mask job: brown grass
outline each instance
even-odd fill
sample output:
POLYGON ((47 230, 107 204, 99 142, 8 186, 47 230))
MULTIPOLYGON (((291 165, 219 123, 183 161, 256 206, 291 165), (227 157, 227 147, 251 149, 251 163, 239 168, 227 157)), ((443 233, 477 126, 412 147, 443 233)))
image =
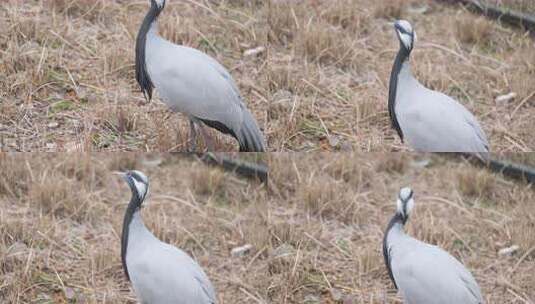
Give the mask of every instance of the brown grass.
POLYGON ((374 15, 379 18, 396 19, 400 19, 403 15, 409 1, 405 0, 401 0, 399 1, 386 1, 378 2, 375 8, 374 15))
POLYGON ((482 2, 486 4, 493 5, 497 6, 505 10, 510 10, 510 9, 518 11, 527 14, 535 15, 535 4, 533 1, 529 0, 483 0, 482 2))
POLYGON ((485 45, 489 45, 492 33, 492 23, 484 17, 474 18, 468 18, 464 17, 459 19, 459 21, 455 23, 456 29, 456 34, 460 42, 467 44, 485 45))
MULTIPOLYGON (((530 127, 535 124, 533 109, 535 80, 533 40, 519 31, 473 15, 456 6, 445 6, 432 1, 388 0, 238 1, 169 1, 161 20, 161 34, 172 41, 197 48, 216 58, 231 71, 249 107, 259 122, 272 151, 407 151, 408 147, 402 144, 390 127, 386 107, 389 73, 398 45, 390 23, 397 18, 405 18, 413 22, 419 38, 413 57, 413 69, 422 83, 456 98, 477 116, 490 139, 492 151, 532 151, 535 146, 530 127), (245 57, 243 51, 265 45, 268 50, 257 56, 245 57), (496 104, 494 98, 515 91, 516 97, 504 104, 496 104)), ((127 4, 121 1, 51 0, 9 1, 0 8, 0 55, 0 149, 7 151, 99 151, 105 150, 182 151, 187 148, 188 124, 184 117, 169 112, 159 100, 146 104, 134 79, 133 53, 134 39, 148 4, 141 1, 127 4)), ((234 151, 237 146, 233 139, 214 131, 217 150, 234 151)), ((499 4, 529 12, 533 9, 530 1, 493 1, 499 4)))
MULTIPOLYGON (((36 0, 32 1, 8 0, 0 8, 0 79, 0 149, 11 151, 90 151, 99 150, 184 151, 189 126, 185 118, 178 114, 171 114, 160 100, 146 104, 135 80, 134 65, 134 48, 137 31, 148 8, 149 1, 36 0)), ((261 126, 265 124, 267 103, 267 82, 265 78, 265 53, 250 57, 243 57, 244 50, 266 45, 266 25, 267 7, 260 1, 172 1, 168 2, 160 21, 161 35, 172 41, 200 49, 218 60, 231 71, 247 104, 261 126)), ((237 150, 236 141, 213 130, 218 150, 237 150)))
POLYGON ((532 303, 535 299, 532 287, 535 282, 535 261, 533 224, 535 192, 533 188, 485 171, 457 158, 447 158, 433 155, 385 154, 367 153, 347 154, 316 153, 312 154, 273 154, 270 159, 270 189, 273 196, 269 211, 272 251, 269 269, 272 280, 270 294, 273 303, 401 303, 387 274, 381 250, 383 232, 395 209, 395 199, 400 187, 410 185, 414 190, 416 203, 414 213, 407 227, 408 233, 416 238, 440 246, 462 261, 471 271, 480 285, 487 303, 532 303), (521 248, 511 256, 500 256, 498 250, 517 244, 521 248))
POLYGON ((535 74, 533 40, 524 33, 474 15, 456 6, 443 5, 434 1, 347 0, 324 0, 311 5, 306 1, 275 1, 271 9, 269 31, 270 52, 269 61, 271 100, 268 116, 269 147, 275 151, 331 151, 335 150, 374 151, 407 151, 408 147, 402 144, 390 126, 386 107, 389 75, 398 46, 391 23, 396 17, 410 20, 417 33, 418 38, 412 59, 412 67, 418 79, 428 87, 445 93, 457 99, 476 115, 487 134, 493 151, 533 151, 535 142, 528 129, 535 124, 535 113, 532 106, 534 98, 535 74), (515 91, 517 97, 504 104, 496 104, 495 97, 515 91))
POLYGON ((457 177, 459 191, 464 195, 470 197, 489 197, 492 193, 492 186, 494 185, 493 176, 487 172, 483 171, 468 170, 464 172, 460 172, 457 177))
MULTIPOLYGON (((390 127, 386 108, 389 74, 398 43, 393 33, 391 22, 398 17, 412 21, 419 38, 413 57, 413 70, 422 83, 456 98, 477 116, 490 139, 492 151, 533 151, 535 141, 530 131, 535 122, 533 107, 535 80, 533 40, 522 32, 470 14, 458 6, 443 5, 434 1, 399 0, 219 1, 169 1, 161 20, 161 34, 172 41, 197 48, 216 58, 230 70, 266 136, 271 151, 408 151, 390 127), (264 45, 268 50, 256 56, 246 57, 243 51, 264 45), (505 103, 495 103, 495 97, 515 91, 516 97, 505 103)), ((133 53, 134 39, 148 4, 141 1, 126 4, 121 1, 10 0, 0 8, 0 44, 0 148, 6 151, 106 151, 110 150, 181 151, 187 149, 188 123, 182 115, 170 113, 159 100, 146 104, 134 79, 133 53)), ((214 131, 217 150, 236 150, 237 146, 233 139, 214 131)), ((530 12, 534 5, 529 1, 488 1, 530 12)))
MULTIPOLYGON (((444 248, 462 261, 475 275, 489 304, 530 303, 535 299, 532 289, 535 279, 534 188, 486 171, 458 158, 424 154, 386 153, 336 153, 245 155, 245 159, 253 162, 268 159, 270 170, 269 192, 261 185, 205 165, 189 155, 103 153, 97 154, 0 154, 0 258, 0 302, 13 303, 53 302, 58 303, 135 303, 135 298, 120 266, 119 243, 123 212, 130 194, 125 184, 112 171, 136 168, 148 173, 151 184, 151 194, 143 215, 148 227, 160 238, 185 250, 197 259, 214 283, 221 303, 400 303, 382 263, 381 244, 384 229, 395 208, 394 199, 400 187, 410 185, 416 192, 416 209, 407 229, 412 236, 444 248), (230 257, 231 248, 252 243, 254 251, 242 258, 230 257), (499 250, 518 244, 519 249, 510 256, 498 255, 499 250)), ((533 164, 533 155, 502 154, 500 158, 533 164)))
POLYGON ((136 168, 145 172, 150 177, 151 193, 143 217, 148 227, 161 239, 179 247, 194 256, 203 267, 215 285, 220 303, 252 303, 265 300, 268 283, 266 251, 268 242, 266 210, 267 197, 262 185, 238 178, 215 167, 208 167, 192 157, 181 155, 139 155, 123 154, 68 154, 0 155, 0 287, 0 303, 135 303, 135 297, 124 275, 120 261, 120 236, 123 216, 130 194, 129 187, 111 171, 136 168), (250 254, 240 258, 231 258, 230 249, 251 243, 254 247, 250 254))

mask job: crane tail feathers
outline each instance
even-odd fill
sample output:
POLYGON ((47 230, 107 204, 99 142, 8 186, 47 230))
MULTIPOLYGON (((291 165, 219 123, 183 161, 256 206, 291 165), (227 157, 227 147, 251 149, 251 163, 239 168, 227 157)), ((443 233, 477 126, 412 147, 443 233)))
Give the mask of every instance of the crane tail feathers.
POLYGON ((264 138, 256 122, 251 113, 247 109, 244 112, 243 122, 237 138, 239 142, 240 146, 240 152, 265 152, 266 148, 265 145, 264 138))
POLYGON ((230 128, 223 123, 218 121, 212 120, 203 119, 196 117, 196 119, 202 121, 206 125, 211 128, 213 128, 225 134, 229 134, 238 140, 240 148, 240 152, 265 152, 265 145, 263 136, 256 122, 251 113, 247 109, 244 112, 243 122, 239 130, 234 130, 230 128))

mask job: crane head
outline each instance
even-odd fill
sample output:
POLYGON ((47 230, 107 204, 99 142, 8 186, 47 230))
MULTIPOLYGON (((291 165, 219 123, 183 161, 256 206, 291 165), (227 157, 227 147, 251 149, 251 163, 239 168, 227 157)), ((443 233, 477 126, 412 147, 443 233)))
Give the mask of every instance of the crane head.
POLYGON ((157 9, 161 11, 165 7, 166 1, 167 0, 149 0, 151 1, 151 5, 156 7, 157 9))
POLYGON ((398 20, 394 23, 394 27, 399 40, 402 47, 406 49, 409 53, 411 52, 416 41, 416 34, 413 29, 411 25, 408 21, 404 20, 398 20))
POLYGON ((147 176, 142 172, 135 170, 131 170, 133 171, 119 172, 119 173, 128 184, 131 189, 133 195, 135 195, 143 202, 149 191, 149 184, 147 176))
POLYGON ((412 189, 408 187, 403 187, 405 188, 400 189, 397 201, 397 213, 401 215, 404 223, 407 221, 414 205, 413 193, 412 189))

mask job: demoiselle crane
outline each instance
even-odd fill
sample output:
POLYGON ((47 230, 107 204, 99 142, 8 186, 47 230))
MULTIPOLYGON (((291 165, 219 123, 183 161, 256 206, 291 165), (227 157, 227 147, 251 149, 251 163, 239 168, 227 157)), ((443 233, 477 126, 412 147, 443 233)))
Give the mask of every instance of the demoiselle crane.
POLYGON ((486 136, 475 117, 462 105, 447 95, 424 87, 413 75, 410 67, 409 58, 416 40, 416 34, 408 21, 398 20, 394 25, 396 33, 400 43, 400 47, 394 62, 390 78, 388 108, 392 126, 397 132, 402 141, 406 140, 413 149, 420 152, 461 152, 478 153, 480 158, 486 158, 489 146, 486 136))
POLYGON ((383 250, 384 260, 390 277, 394 285, 399 291, 404 299, 404 303, 411 304, 484 304, 479 286, 470 272, 456 259, 448 253, 440 248, 420 241, 405 234, 404 228, 414 204, 413 191, 409 188, 402 188, 399 193, 397 201, 397 210, 389 223, 383 239, 383 250))
POLYGON ((122 265, 127 279, 132 283, 134 290, 141 303, 160 304, 168 303, 181 304, 211 304, 216 303, 215 291, 209 279, 202 269, 189 255, 173 246, 160 241, 147 229, 143 222, 140 211, 149 190, 149 183, 147 177, 140 171, 129 171, 120 174, 128 184, 132 192, 132 196, 124 217, 121 246, 122 265))
POLYGON ((240 152, 264 152, 266 148, 263 136, 254 117, 244 104, 238 88, 229 72, 216 60, 203 52, 189 47, 174 44, 159 36, 157 19, 165 7, 166 0, 150 0, 150 8, 144 19, 139 31, 136 44, 136 79, 148 102, 152 99, 153 88, 157 89, 162 99, 173 111, 182 113, 189 117, 190 123, 190 150, 196 150, 196 133, 195 125, 199 126, 209 150, 213 150, 211 140, 203 125, 216 129, 221 132, 233 136, 239 142, 240 152))

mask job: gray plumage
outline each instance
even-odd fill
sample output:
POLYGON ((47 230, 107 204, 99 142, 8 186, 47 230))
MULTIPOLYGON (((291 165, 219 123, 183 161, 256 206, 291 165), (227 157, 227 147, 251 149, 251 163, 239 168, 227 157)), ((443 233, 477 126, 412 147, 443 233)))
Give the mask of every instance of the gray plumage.
POLYGON ((411 304, 480 304, 484 303, 479 286, 470 272, 456 259, 447 252, 436 246, 430 245, 415 239, 405 234, 404 227, 414 203, 412 190, 408 188, 402 188, 398 196, 396 213, 389 224, 383 242, 383 252, 386 264, 390 277, 404 299, 404 303, 411 304))
POLYGON ((157 19, 165 5, 165 0, 151 0, 151 7, 140 29, 136 49, 136 73, 138 82, 146 97, 150 99, 152 95, 152 89, 156 88, 164 102, 174 111, 183 113, 189 117, 192 123, 192 135, 195 136, 194 124, 200 125, 201 129, 203 124, 234 137, 238 140, 241 152, 265 152, 265 145, 264 138, 254 118, 244 103, 237 86, 228 71, 215 59, 200 51, 189 47, 174 44, 158 36, 157 19))
POLYGON ((410 67, 409 58, 415 42, 416 36, 409 22, 402 20, 395 22, 395 27, 400 43, 400 48, 393 67, 390 81, 389 98, 389 111, 393 126, 403 142, 404 139, 414 150, 422 152, 463 152, 480 153, 481 157, 486 158, 486 154, 489 150, 489 144, 486 136, 476 118, 461 104, 445 94, 431 90, 423 86, 412 74, 410 67))
POLYGON ((189 255, 175 247, 160 241, 147 229, 143 222, 140 210, 149 189, 148 180, 144 174, 138 171, 130 171, 122 174, 132 191, 132 197, 126 212, 124 220, 121 249, 121 254, 123 266, 127 279, 129 279, 140 302, 146 304, 212 304, 216 303, 215 291, 210 281, 202 269, 189 255))

